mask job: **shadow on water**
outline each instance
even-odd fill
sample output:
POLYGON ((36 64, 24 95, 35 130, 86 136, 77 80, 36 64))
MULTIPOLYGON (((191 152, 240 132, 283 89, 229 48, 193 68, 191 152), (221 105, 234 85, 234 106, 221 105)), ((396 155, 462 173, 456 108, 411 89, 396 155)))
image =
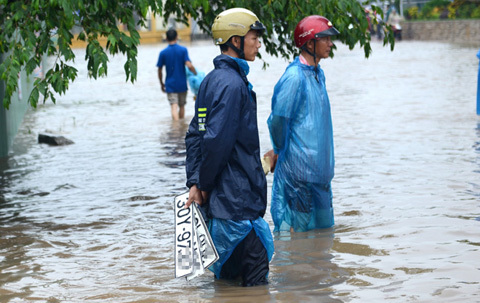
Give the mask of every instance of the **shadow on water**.
POLYGON ((326 230, 317 230, 301 233, 293 233, 285 232, 275 233, 275 250, 276 252, 271 264, 271 271, 270 275, 271 285, 270 293, 274 296, 276 301, 285 302, 295 301, 308 302, 318 302, 321 297, 321 302, 344 302, 337 298, 333 298, 334 293, 332 286, 343 283, 348 277, 349 273, 333 262, 334 257, 332 253, 335 237, 333 228, 326 230))
POLYGON ((189 123, 186 119, 182 119, 177 121, 171 121, 167 132, 162 134, 160 138, 160 141, 162 148, 165 152, 165 156, 162 160, 162 164, 170 168, 176 168, 185 166, 186 149, 185 144, 185 135, 188 128, 189 123))
POLYGON ((160 149, 157 161, 161 168, 162 172, 160 177, 160 181, 165 190, 166 196, 168 196, 169 201, 173 201, 173 197, 187 191, 185 172, 186 153, 185 140, 185 136, 189 123, 186 119, 176 121, 170 120, 164 121, 161 125, 161 129, 162 131, 159 137, 160 149))

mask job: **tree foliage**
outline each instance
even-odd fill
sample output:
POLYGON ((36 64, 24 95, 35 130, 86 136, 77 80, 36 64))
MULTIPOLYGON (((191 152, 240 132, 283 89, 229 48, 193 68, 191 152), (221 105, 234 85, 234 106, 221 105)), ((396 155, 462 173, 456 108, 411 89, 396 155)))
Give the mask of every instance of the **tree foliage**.
POLYGON ((431 0, 427 2, 420 8, 414 5, 405 9, 404 14, 408 20, 427 20, 452 19, 476 19, 480 18, 480 0, 431 0))
MULTIPOLYGON (((124 68, 127 81, 135 82, 137 73, 137 47, 140 42, 140 35, 135 27, 144 25, 149 11, 165 18, 174 17, 179 22, 187 24, 190 17, 196 20, 203 31, 209 32, 215 16, 225 9, 233 7, 245 7, 256 13, 259 18, 267 27, 267 33, 263 40, 267 52, 273 55, 291 58, 297 51, 293 45, 291 35, 297 22, 307 15, 318 14, 328 17, 341 33, 337 39, 351 48, 358 44, 364 48, 366 58, 371 54, 371 37, 368 31, 368 24, 362 4, 355 0, 230 0, 223 1, 212 0, 39 0, 0 0, 0 53, 3 53, 3 61, 0 65, 0 81, 4 81, 5 85, 4 107, 8 108, 12 94, 17 90, 19 72, 23 69, 30 75, 39 66, 44 55, 55 57, 53 66, 46 72, 44 78, 35 80, 33 89, 27 101, 35 108, 42 95, 44 101, 50 99, 55 102, 55 93, 62 94, 66 92, 70 83, 76 79, 78 71, 72 65, 75 55, 70 46, 74 38, 72 31, 75 27, 81 29, 78 39, 87 42, 85 59, 90 77, 97 78, 108 74, 108 54, 126 54, 124 68), (98 41, 101 36, 107 38, 107 45, 103 48, 98 41), (119 24, 123 24, 126 30, 120 30, 119 24)), ((394 38, 388 25, 383 45, 390 44, 393 50, 394 38)), ((374 10, 383 15, 381 8, 373 6, 374 10)))

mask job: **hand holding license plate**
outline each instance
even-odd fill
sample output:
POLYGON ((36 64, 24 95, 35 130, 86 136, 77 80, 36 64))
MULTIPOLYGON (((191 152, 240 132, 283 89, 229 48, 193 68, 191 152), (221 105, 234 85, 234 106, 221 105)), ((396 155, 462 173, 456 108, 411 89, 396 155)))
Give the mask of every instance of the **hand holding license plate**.
POLYGON ((204 269, 207 268, 217 261, 219 257, 205 223, 196 203, 194 203, 188 208, 184 208, 190 194, 187 192, 174 198, 175 225, 175 250, 174 254, 175 264, 175 278, 186 276, 186 280, 190 280, 204 273, 204 269))

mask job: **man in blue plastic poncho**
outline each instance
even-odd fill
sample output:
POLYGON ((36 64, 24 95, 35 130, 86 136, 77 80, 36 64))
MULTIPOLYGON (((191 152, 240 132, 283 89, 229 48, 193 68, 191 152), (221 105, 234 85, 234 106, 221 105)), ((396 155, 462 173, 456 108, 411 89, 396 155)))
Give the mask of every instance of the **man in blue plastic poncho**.
POLYGON ((266 28, 250 10, 235 8, 224 11, 217 16, 212 27, 212 33, 216 44, 220 46, 221 54, 214 59, 215 69, 206 76, 200 86, 195 107, 195 115, 190 124, 186 137, 187 159, 186 164, 187 182, 190 192, 186 206, 189 207, 193 201, 201 205, 207 215, 210 234, 218 252, 220 259, 210 267, 217 278, 234 279, 241 276, 244 286, 264 285, 268 283, 269 262, 273 254, 273 239, 268 223, 263 219, 267 203, 267 191, 265 174, 261 165, 257 117, 256 95, 247 79, 249 68, 247 61, 254 61, 260 47, 259 37, 266 28))
POLYGON ((294 32, 294 40, 301 53, 288 67, 276 85, 272 99, 272 112, 267 121, 274 152, 278 159, 276 163, 272 193, 271 212, 276 231, 293 231, 300 232, 318 228, 327 228, 334 225, 332 201, 331 181, 334 175, 334 150, 332 124, 329 100, 326 89, 324 73, 318 64, 321 59, 328 58, 332 47, 331 36, 339 34, 330 21, 322 16, 313 15, 305 18, 298 23, 294 32))

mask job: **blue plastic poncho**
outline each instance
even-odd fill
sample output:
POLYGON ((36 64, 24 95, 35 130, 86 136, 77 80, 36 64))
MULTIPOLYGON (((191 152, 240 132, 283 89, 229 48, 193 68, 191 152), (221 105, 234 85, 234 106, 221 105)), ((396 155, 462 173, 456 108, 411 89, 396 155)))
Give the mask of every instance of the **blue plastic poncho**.
POLYGON ((315 76, 315 68, 301 63, 298 56, 288 67, 276 85, 272 99, 272 112, 267 122, 274 151, 279 157, 276 165, 272 190, 271 214, 275 225, 275 231, 288 230, 293 227, 295 231, 305 231, 310 229, 331 227, 334 223, 332 201, 332 195, 330 184, 334 174, 334 154, 333 133, 329 100, 326 89, 323 70, 318 65, 318 83, 315 76))
POLYGON ((193 74, 186 66, 186 73, 189 86, 194 95, 197 96, 199 88, 201 83, 205 77, 205 73, 197 70, 197 75, 193 74))
POLYGON ((260 217, 255 220, 243 220, 239 221, 218 219, 214 218, 210 220, 209 229, 212 239, 215 244, 216 249, 219 255, 219 260, 208 268, 214 273, 217 278, 222 278, 220 274, 222 267, 230 257, 236 247, 250 232, 253 228, 255 232, 266 249, 269 261, 271 261, 274 251, 273 238, 268 223, 262 218, 260 217))

